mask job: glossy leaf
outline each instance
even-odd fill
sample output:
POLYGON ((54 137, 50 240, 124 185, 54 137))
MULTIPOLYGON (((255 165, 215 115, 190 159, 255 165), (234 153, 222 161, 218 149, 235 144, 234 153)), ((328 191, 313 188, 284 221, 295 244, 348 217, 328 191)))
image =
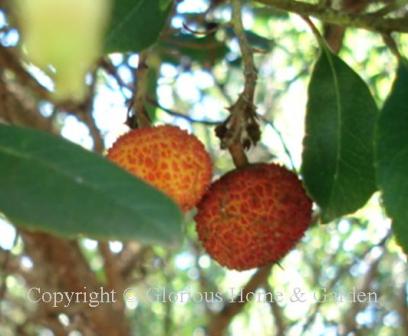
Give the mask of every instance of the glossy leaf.
POLYGON ((321 208, 323 221, 328 222, 335 218, 355 211, 364 205, 375 190, 374 155, 374 131, 378 110, 369 89, 362 79, 343 61, 338 57, 330 52, 326 47, 322 47, 322 52, 314 68, 308 90, 308 97, 306 121, 306 133, 304 141, 302 172, 306 188, 313 199, 321 208))
POLYGON ((102 157, 68 141, 40 131, 0 124, 0 210, 16 224, 28 229, 44 231, 66 237, 75 237, 80 234, 99 239, 118 239, 123 240, 136 239, 142 242, 173 243, 180 239, 181 225, 181 214, 177 206, 165 195, 102 157))
POLYGON ((113 0, 113 6, 112 17, 110 25, 107 32, 105 47, 106 52, 137 52, 146 48, 155 43, 166 22, 172 6, 172 0, 113 0))
POLYGON ((390 94, 385 103, 379 117, 376 140, 377 168, 377 177, 378 183, 383 195, 383 199, 387 214, 392 218, 393 222, 392 226, 398 241, 408 254, 408 181, 407 177, 408 173, 408 106, 407 102, 408 92, 408 65, 406 61, 402 61, 399 67, 398 74, 390 94))

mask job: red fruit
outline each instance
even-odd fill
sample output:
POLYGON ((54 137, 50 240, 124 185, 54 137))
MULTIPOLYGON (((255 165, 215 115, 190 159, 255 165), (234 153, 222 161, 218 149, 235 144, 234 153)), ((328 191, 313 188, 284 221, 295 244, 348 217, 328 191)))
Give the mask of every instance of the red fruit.
POLYGON ((228 173, 223 176, 212 185, 198 205, 198 212, 195 217, 198 235, 208 253, 222 265, 231 269, 245 270, 266 265, 279 260, 291 250, 303 235, 311 222, 312 204, 296 175, 285 168, 275 164, 253 164, 228 173))
POLYGON ((194 136, 174 126, 163 126, 135 129, 121 136, 108 151, 108 158, 133 174, 148 182, 168 195, 185 211, 194 207, 202 197, 211 182, 212 172, 211 160, 202 143, 194 136))

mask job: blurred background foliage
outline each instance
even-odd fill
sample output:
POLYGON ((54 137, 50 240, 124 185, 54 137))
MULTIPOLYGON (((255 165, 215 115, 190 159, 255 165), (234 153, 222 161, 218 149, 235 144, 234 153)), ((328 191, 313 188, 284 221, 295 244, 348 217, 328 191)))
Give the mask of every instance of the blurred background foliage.
MULTIPOLYGON (((327 225, 313 225, 299 244, 278 265, 274 265, 266 283, 257 289, 257 293, 283 292, 284 302, 248 302, 240 312, 231 317, 227 334, 236 336, 259 335, 408 335, 407 296, 407 259, 390 234, 390 223, 383 211, 379 195, 375 193, 365 207, 356 213, 337 220, 327 225), (299 288, 310 296, 323 290, 347 297, 353 290, 376 293, 378 301, 360 303, 338 298, 319 303, 309 297, 305 302, 289 302, 295 288, 299 288)), ((177 125, 197 135, 211 154, 216 178, 234 168, 229 152, 221 150, 213 128, 228 117, 227 107, 235 101, 243 86, 243 77, 239 47, 229 24, 231 10, 228 4, 203 0, 178 1, 158 41, 149 51, 148 112, 155 124, 169 123, 177 125)), ((229 298, 231 287, 237 291, 250 279, 255 271, 239 272, 226 270, 210 259, 198 242, 194 226, 193 213, 189 213, 185 222, 185 238, 181 247, 174 251, 157 246, 145 246, 137 242, 109 242, 109 250, 115 260, 120 260, 127 286, 132 288, 132 300, 128 300, 125 311, 136 335, 205 335, 212 320, 221 315, 228 302, 202 302, 197 295, 204 292, 219 292, 229 298), (186 291, 194 295, 188 302, 158 302, 148 290, 180 293, 186 291)), ((245 5, 243 16, 249 42, 256 50, 255 59, 259 72, 256 101, 262 130, 261 142, 248 151, 250 162, 279 162, 296 171, 300 168, 307 87, 311 71, 318 54, 318 46, 307 25, 298 16, 251 3, 245 5)), ((56 105, 42 96, 40 88, 23 82, 5 64, 0 68, 2 85, 6 82, 8 89, 26 109, 37 116, 8 115, 3 107, 0 117, 7 121, 39 128, 51 127, 56 133, 91 150, 104 152, 118 136, 128 130, 126 124, 128 109, 135 83, 138 53, 110 53, 87 79, 92 93, 82 105, 56 105)), ((0 217, 0 253, 2 290, 0 335, 57 335, 61 328, 70 336, 83 334, 77 326, 81 323, 72 311, 59 312, 52 318, 42 318, 39 307, 26 299, 28 278, 37 271, 37 266, 25 248, 23 240, 17 233, 4 217, 0 217)), ((395 75, 396 61, 379 34, 350 28, 346 32, 339 55, 367 82, 379 105, 384 101, 395 75)), ((98 241, 80 239, 80 246, 91 268, 102 282, 106 280, 105 257, 98 241)), ((20 45, 19 33, 13 25, 6 6, 0 12, 0 52, 11 51, 20 45)), ((32 65, 23 63, 23 67, 43 88, 52 89, 52 83, 48 76, 32 65)), ((395 35, 403 54, 408 55, 407 36, 395 35)))

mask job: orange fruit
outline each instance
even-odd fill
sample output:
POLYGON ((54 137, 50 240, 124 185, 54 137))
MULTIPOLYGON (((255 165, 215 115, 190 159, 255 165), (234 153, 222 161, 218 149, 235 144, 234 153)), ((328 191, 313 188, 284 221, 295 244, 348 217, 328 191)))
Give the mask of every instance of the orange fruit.
POLYGON ((312 202, 306 194, 301 182, 295 174, 285 168, 275 164, 266 164, 262 163, 251 165, 229 172, 213 183, 197 207, 199 211, 195 217, 198 236, 209 255, 222 265, 231 269, 244 270, 262 266, 278 261, 290 251, 300 239, 311 222, 312 210, 312 202))
POLYGON ((174 126, 165 125, 163 126, 142 128, 133 130, 119 137, 108 152, 108 158, 126 170, 149 183, 169 196, 178 204, 183 211, 187 211, 195 206, 202 197, 211 182, 212 172, 212 166, 210 157, 203 145, 196 137, 174 126))

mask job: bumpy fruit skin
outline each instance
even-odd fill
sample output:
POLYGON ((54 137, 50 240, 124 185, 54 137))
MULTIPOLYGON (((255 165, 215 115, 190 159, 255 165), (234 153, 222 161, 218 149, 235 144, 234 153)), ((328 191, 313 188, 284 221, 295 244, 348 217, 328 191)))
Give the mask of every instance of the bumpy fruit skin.
POLYGON ((279 260, 289 252, 303 235, 311 222, 312 204, 296 175, 285 168, 275 164, 265 164, 261 163, 248 166, 228 173, 212 184, 206 194, 198 205, 198 212, 195 217, 198 235, 208 253, 222 265, 231 269, 244 270, 262 266, 279 260))
POLYGON ((161 190, 173 199, 180 207, 184 211, 191 209, 199 202, 211 182, 212 172, 211 160, 202 143, 194 136, 174 126, 164 125, 133 130, 121 136, 108 151, 108 158, 123 168, 161 190))

